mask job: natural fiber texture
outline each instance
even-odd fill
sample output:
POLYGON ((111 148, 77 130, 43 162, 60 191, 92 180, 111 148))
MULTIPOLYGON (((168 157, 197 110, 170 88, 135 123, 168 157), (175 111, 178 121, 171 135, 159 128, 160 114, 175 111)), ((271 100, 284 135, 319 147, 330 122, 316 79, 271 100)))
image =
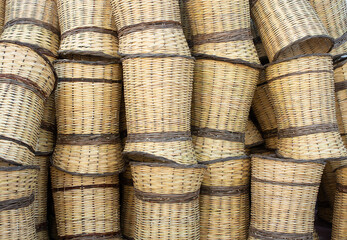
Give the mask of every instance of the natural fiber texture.
POLYGON ((259 73, 259 69, 253 68, 244 64, 221 61, 206 58, 197 60, 195 65, 193 98, 192 117, 192 129, 193 141, 198 161, 204 162, 233 156, 245 155, 244 142, 244 138, 249 111, 252 99, 259 73))
POLYGON ((171 54, 190 55, 189 47, 185 38, 181 24, 179 5, 179 0, 168 0, 164 1, 156 0, 111 0, 114 14, 118 30, 119 30, 119 38, 120 42, 119 47, 119 51, 122 55, 146 53, 157 54, 171 54))
POLYGON ((54 86, 55 79, 53 71, 47 59, 42 58, 39 54, 27 47, 10 43, 0 42, 0 56, 2 63, 0 67, 0 120, 0 146, 0 159, 17 164, 22 164, 33 165, 34 150, 37 140, 43 112, 44 102, 51 92, 54 86))
POLYGON ((186 0, 179 0, 180 12, 181 16, 181 20, 183 31, 189 47, 191 48, 192 46, 192 33, 190 24, 189 19, 188 12, 186 4, 186 0))
POLYGON ((277 127, 276 116, 274 110, 274 104, 270 94, 269 88, 265 78, 265 70, 260 73, 258 84, 254 96, 252 106, 253 111, 259 123, 265 143, 266 147, 269 149, 277 149, 277 144, 278 140, 277 133, 277 127))
POLYGON ((58 230, 58 234, 61 239, 80 239, 84 237, 94 239, 103 237, 103 239, 121 239, 120 232, 119 189, 119 179, 115 176, 97 177, 75 176, 60 171, 52 166, 51 171, 52 188, 57 225, 58 230))
POLYGON ((150 159, 152 161, 172 161, 183 164, 192 164, 196 163, 190 132, 191 97, 193 77, 193 69, 194 63, 193 58, 175 55, 162 55, 144 56, 139 55, 123 59, 124 88, 127 128, 127 142, 123 154, 132 159, 141 161, 150 159))
POLYGON ((198 195, 203 175, 205 170, 203 166, 195 165, 186 166, 177 164, 143 163, 131 163, 131 169, 134 183, 135 193, 136 222, 135 225, 135 239, 188 239, 195 240, 200 239, 199 210, 199 202, 198 195))
POLYGON ((58 76, 58 81, 56 93, 56 104, 58 132, 57 144, 53 158, 53 164, 58 167, 68 172, 84 174, 109 174, 116 173, 122 170, 124 165, 121 155, 121 146, 119 134, 119 114, 122 84, 121 68, 119 63, 113 62, 91 62, 76 60, 59 60, 54 63, 58 76))
POLYGON ((278 127, 278 154, 286 158, 303 159, 337 158, 342 157, 347 155, 346 149, 345 149, 337 127, 335 107, 333 71, 331 57, 324 54, 314 54, 301 56, 283 61, 279 61, 268 66, 266 70, 266 78, 268 83, 270 94, 274 102, 274 107, 276 115, 278 127))
POLYGON ((340 168, 336 171, 337 181, 337 188, 335 196, 334 208, 333 221, 332 236, 332 240, 338 240, 346 238, 347 234, 347 166, 345 166, 340 168))
POLYGON ((6 1, 4 0, 2 2, 1 0, 0 7, 0 34, 2 33, 5 19, 5 15, 6 1))
POLYGON ((91 0, 57 0, 59 21, 61 32, 61 42, 59 54, 64 56, 69 54, 86 55, 97 56, 109 58, 117 57, 118 45, 117 30, 112 16, 110 0, 99 1, 91 0))
POLYGON ((335 44, 332 50, 331 49, 331 54, 334 55, 346 54, 347 50, 347 2, 344 0, 310 0, 311 5, 312 5, 328 32, 335 40, 335 44))
POLYGON ((252 158, 252 176, 251 203, 252 209, 251 214, 250 239, 302 239, 306 240, 313 239, 314 225, 314 212, 321 176, 323 171, 324 165, 316 162, 303 162, 265 156, 255 155, 252 158))
POLYGON ((252 121, 252 120, 249 119, 247 122, 245 134, 245 147, 248 148, 254 147, 262 144, 264 141, 261 134, 257 128, 252 121))
POLYGON ((60 34, 57 11, 56 1, 52 0, 39 0, 35 1, 29 0, 6 0, 6 17, 4 31, 1 36, 1 39, 6 40, 11 40, 31 44, 34 48, 38 48, 40 52, 52 57, 56 57, 59 46, 60 38, 60 34))
POLYGON ((0 187, 1 191, 0 198, 0 232, 1 230, 0 239, 2 240, 17 239, 25 239, 32 240, 37 239, 35 228, 34 214, 33 210, 34 192, 36 185, 36 177, 38 168, 32 166, 18 167, 6 167, 0 166, 0 187))
POLYGON ((274 61, 278 59, 282 59, 302 54, 319 53, 327 53, 331 48, 333 44, 333 39, 329 37, 327 32, 319 18, 310 4, 308 0, 251 0, 251 12, 267 54, 270 61, 274 61))
POLYGON ((266 54, 266 52, 260 37, 258 32, 254 23, 254 21, 251 21, 251 30, 253 38, 253 42, 256 48, 259 59, 259 60, 263 65, 269 63, 269 60, 266 54))
POLYGON ((232 239, 247 239, 248 226, 249 222, 249 188, 250 166, 250 159, 245 156, 230 160, 215 162, 208 164, 206 164, 207 170, 204 176, 200 194, 200 229, 201 235, 200 239, 223 239, 227 240, 232 239))
POLYGON ((256 50, 252 40, 250 20, 249 0, 226 0, 222 1, 204 0, 188 0, 186 4, 191 26, 193 37, 193 53, 198 54, 203 54, 214 55, 231 59, 241 59, 249 62, 258 63, 259 62, 256 50))

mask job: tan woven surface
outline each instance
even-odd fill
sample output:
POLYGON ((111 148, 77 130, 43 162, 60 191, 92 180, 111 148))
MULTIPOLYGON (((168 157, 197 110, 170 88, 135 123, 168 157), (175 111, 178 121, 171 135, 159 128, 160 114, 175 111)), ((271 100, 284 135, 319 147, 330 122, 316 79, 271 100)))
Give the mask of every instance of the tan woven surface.
POLYGON ((110 174, 118 172, 122 170, 124 165, 121 155, 121 145, 119 135, 119 113, 122 83, 121 68, 119 63, 113 62, 91 62, 76 60, 60 60, 55 62, 55 66, 58 76, 58 81, 56 93, 56 105, 58 134, 57 145, 54 152, 53 161, 54 165, 69 172, 88 174, 110 174))
POLYGON ((314 231, 314 212, 320 181, 324 166, 324 164, 312 162, 295 161, 279 158, 274 158, 266 156, 254 155, 252 159, 252 167, 251 202, 252 209, 251 214, 250 239, 263 239, 267 238, 282 239, 311 239, 314 231))
POLYGON ((110 58, 117 57, 118 46, 118 42, 115 22, 112 16, 111 5, 110 0, 101 1, 89 0, 78 0, 74 1, 68 0, 57 0, 59 21, 61 32, 61 43, 59 51, 60 55, 76 54, 98 56, 110 58))
POLYGON ((75 239, 82 237, 89 237, 91 238, 104 237, 104 239, 121 239, 120 234, 120 228, 119 189, 119 179, 115 176, 97 177, 75 176, 62 172, 51 166, 51 172, 52 188, 58 233, 60 238, 75 239))
POLYGON ((333 44, 333 39, 329 37, 327 32, 319 18, 310 4, 308 0, 252 0, 251 3, 251 13, 260 35, 268 57, 270 61, 291 57, 302 54, 319 53, 325 53, 329 51, 333 44))
POLYGON ((0 100, 1 104, 0 113, 0 128, 1 136, 0 159, 19 164, 26 164, 31 165, 34 157, 34 148, 38 139, 38 132, 42 117, 45 99, 52 91, 55 79, 52 69, 49 65, 48 60, 46 61, 28 47, 21 46, 9 43, 0 43, 0 56, 2 60, 2 64, 0 67, 0 88, 1 96, 0 100))
POLYGON ((258 32, 255 25, 254 21, 251 21, 251 30, 253 38, 253 42, 256 48, 258 56, 260 61, 263 65, 269 63, 269 59, 268 58, 264 47, 258 32))
POLYGON ((179 0, 180 12, 181 16, 181 20, 183 31, 189 47, 192 47, 192 33, 189 19, 187 6, 185 0, 179 0))
POLYGON ((5 15, 6 1, 4 0, 2 2, 1 0, 0 7, 0 34, 2 33, 5 19, 5 15))
POLYGON ((174 164, 152 163, 131 163, 131 169, 134 182, 135 194, 136 221, 135 226, 135 239, 200 239, 199 210, 199 202, 198 195, 204 171, 203 167, 196 165, 187 166, 174 164))
POLYGON ((248 148, 254 147, 262 144, 264 141, 261 134, 257 128, 252 121, 253 120, 248 119, 246 126, 245 137, 245 147, 248 148))
POLYGON ((337 117, 340 132, 345 145, 346 147, 347 145, 347 62, 346 60, 342 62, 341 62, 336 65, 334 70, 335 88, 336 99, 337 117))
POLYGON ((0 198, 0 222, 1 220, 0 229, 1 232, 0 239, 4 240, 13 239, 37 239, 35 228, 34 212, 33 209, 34 192, 36 185, 36 177, 38 169, 32 166, 17 167, 9 166, 3 166, 7 164, 1 163, 0 172, 0 187, 1 191, 0 198))
POLYGON ((173 55, 170 57, 163 57, 156 55, 152 57, 142 56, 130 58, 124 58, 123 63, 124 87, 127 128, 127 142, 123 153, 132 159, 138 160, 165 161, 172 161, 184 164, 192 164, 196 163, 190 132, 191 100, 194 62, 192 58, 183 56, 173 55))
POLYGON ((6 16, 4 30, 1 36, 1 39, 6 40, 11 40, 31 44, 33 48, 36 48, 43 53, 56 58, 59 46, 60 38, 60 34, 57 11, 56 1, 50 0, 39 0, 35 1, 27 0, 6 0, 6 16))
POLYGON ((212 60, 210 59, 198 59, 195 64, 193 96, 192 119, 192 129, 193 141, 198 161, 207 161, 234 156, 245 155, 244 148, 244 136, 250 107, 256 83, 258 79, 259 69, 253 68, 244 64, 238 64, 230 62, 212 60))
POLYGON ((301 56, 272 64, 267 67, 266 74, 270 93, 274 102, 274 107, 276 115, 278 127, 278 154, 284 157, 298 159, 340 158, 347 154, 337 127, 335 107, 333 73, 331 56, 322 54, 314 54, 301 56))
POLYGON ((249 0, 238 0, 234 1, 228 0, 221 1, 205 0, 190 0, 186 2, 193 38, 193 53, 198 54, 203 54, 214 55, 231 59, 241 59, 249 62, 258 63, 259 62, 256 50, 252 40, 250 21, 249 0))

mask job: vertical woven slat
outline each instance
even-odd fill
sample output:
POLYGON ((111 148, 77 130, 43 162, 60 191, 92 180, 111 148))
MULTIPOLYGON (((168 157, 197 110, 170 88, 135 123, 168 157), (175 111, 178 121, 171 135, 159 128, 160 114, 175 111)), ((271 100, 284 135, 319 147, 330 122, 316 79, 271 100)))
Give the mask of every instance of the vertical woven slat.
POLYGON ((3 0, 2 2, 1 0, 0 7, 0 34, 2 33, 5 19, 6 2, 6 1, 7 0, 3 0))
POLYGON ((260 133, 257 128, 252 121, 253 120, 248 119, 246 126, 245 137, 245 147, 248 148, 254 147, 262 144, 264 141, 260 133))

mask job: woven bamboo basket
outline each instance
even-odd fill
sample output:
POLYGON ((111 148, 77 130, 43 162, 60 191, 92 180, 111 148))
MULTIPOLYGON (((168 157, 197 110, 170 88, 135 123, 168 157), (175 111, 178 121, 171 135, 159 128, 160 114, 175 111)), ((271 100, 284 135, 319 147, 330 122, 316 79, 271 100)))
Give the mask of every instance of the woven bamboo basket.
POLYGON ((266 77, 271 97, 272 97, 278 125, 278 155, 287 158, 302 159, 339 158, 347 155, 347 153, 338 130, 336 118, 335 105, 333 72, 331 56, 326 54, 313 54, 309 55, 303 55, 285 60, 281 60, 269 65, 266 69, 266 77))
POLYGON ((34 192, 36 185, 36 178, 38 167, 32 166, 6 166, 6 163, 0 163, 0 186, 1 190, 0 199, 0 232, 1 230, 0 239, 4 240, 15 239, 25 239, 32 240, 37 239, 35 228, 34 212, 33 210, 34 192))
POLYGON ((252 99, 260 69, 254 64, 244 63, 241 61, 223 61, 226 59, 215 58, 211 59, 205 58, 196 60, 195 68, 193 98, 192 117, 192 129, 193 141, 198 161, 203 162, 237 156, 245 155, 244 141, 246 126, 252 99))
POLYGON ((3 28, 5 19, 5 15, 6 1, 4 0, 5 1, 1 1, 0 6, 0 35, 3 31, 3 28))
POLYGON ((0 68, 0 90, 1 94, 0 103, 0 133, 0 160, 10 162, 18 165, 22 164, 33 165, 34 149, 38 138, 39 128, 43 113, 44 103, 47 98, 53 89, 55 80, 54 70, 47 58, 43 58, 40 54, 25 46, 4 42, 0 42, 0 57, 2 61, 0 68))
POLYGON ((246 148, 250 148, 258 146, 262 144, 263 144, 264 141, 261 134, 257 128, 252 121, 253 120, 248 119, 246 126, 245 137, 245 146, 246 148))
POLYGON ((192 43, 192 33, 190 24, 189 19, 188 12, 185 0, 179 0, 180 12, 181 16, 181 20, 183 31, 189 47, 192 48, 193 44, 192 43))
POLYGON ((135 239, 187 239, 196 240, 200 239, 199 208, 199 192, 202 179, 205 171, 205 167, 201 165, 185 165, 161 163, 151 163, 131 162, 131 170, 134 182, 136 215, 135 228, 135 239))
POLYGON ((259 58, 259 61, 264 65, 270 62, 266 54, 266 52, 260 37, 258 32, 254 23, 254 21, 251 21, 251 30, 253 38, 253 42, 256 48, 257 53, 259 58))
POLYGON ((84 237, 92 239, 121 239, 120 226, 119 191, 119 179, 115 176, 102 176, 98 177, 76 176, 63 172, 51 166, 52 190, 59 238, 64 239, 80 239, 84 237))
POLYGON ((119 34, 119 51, 121 55, 148 53, 155 54, 167 54, 190 55, 190 51, 181 25, 181 20, 178 0, 168 0, 164 1, 156 0, 111 0, 114 14, 119 34))
POLYGON ((126 142, 127 134, 126 117, 125 105, 124 96, 124 91, 122 91, 122 95, 120 107, 119 120, 119 127, 121 142, 122 146, 122 150, 123 150, 126 142))
POLYGON ((52 0, 39 0, 35 1, 29 0, 6 0, 6 16, 4 30, 0 39, 16 41, 28 44, 33 48, 50 57, 57 57, 57 53, 59 46, 60 38, 60 34, 57 10, 56 1, 52 0))
POLYGON ((122 234, 124 239, 134 239, 135 235, 135 222, 136 218, 135 211, 135 204, 134 187, 132 179, 131 170, 130 166, 126 168, 126 170, 120 175, 121 189, 121 224, 122 234))
POLYGON ((333 38, 331 38, 313 8, 307 0, 251 0, 251 9, 252 17, 256 25, 270 62, 303 54, 320 53, 325 53, 329 52, 334 42, 333 38))
POLYGON ((334 208, 333 219, 332 236, 331 240, 336 240, 345 239, 347 235, 347 227, 346 229, 347 223, 347 165, 346 165, 336 170, 337 181, 337 185, 335 197, 334 208))
POLYGON ((57 123, 58 130, 57 143, 53 157, 53 164, 63 170, 67 172, 78 174, 113 174, 122 171, 124 165, 121 154, 121 144, 119 134, 119 114, 122 86, 122 82, 121 67, 119 63, 114 61, 102 61, 94 62, 79 60, 56 60, 55 65, 58 76, 58 81, 56 93, 56 101, 57 123))
POLYGON ((330 35, 335 39, 335 43, 333 48, 330 53, 337 58, 341 55, 347 53, 347 2, 344 0, 310 0, 310 2, 313 7, 330 35))
POLYGON ((176 55, 163 55, 155 54, 153 55, 143 55, 129 56, 123 59, 124 87, 126 112, 127 132, 128 132, 126 145, 123 154, 131 159, 141 161, 145 160, 171 162, 175 162, 183 164, 192 164, 196 163, 191 137, 190 129, 191 103, 194 61, 192 57, 176 55))
POLYGON ((78 0, 74 1, 68 0, 58 0, 57 3, 59 20, 61 32, 61 45, 58 53, 63 56, 74 54, 77 55, 88 55, 109 58, 119 57, 117 56, 118 46, 117 29, 112 14, 110 0, 103 1, 87 0, 78 0))
POLYGON ((212 161, 209 163, 203 163, 207 166, 207 170, 204 176, 200 193, 200 239, 223 239, 228 240, 233 239, 238 240, 243 239, 247 239, 249 220, 249 188, 250 166, 250 159, 246 156, 241 156, 225 161, 212 161))
POLYGON ((193 38, 193 54, 201 54, 214 55, 231 59, 241 59, 248 62, 259 63, 259 61, 255 47, 252 40, 250 17, 249 0, 226 0, 222 1, 206 0, 188 0, 186 3, 188 13, 190 21, 193 38))
POLYGON ((342 114, 341 111, 340 104, 338 102, 338 97, 335 89, 335 99, 336 117, 339 131, 342 139, 344 143, 345 147, 347 147, 347 129, 345 127, 342 114))
POLYGON ((323 161, 311 161, 277 158, 269 156, 253 155, 252 160, 251 206, 251 222, 249 234, 249 240, 258 239, 313 239, 315 207, 320 181, 324 166, 323 161))
POLYGON ((274 150, 277 149, 277 144, 278 140, 277 133, 277 125, 276 116, 274 110, 274 104, 270 94, 269 88, 265 78, 265 71, 261 71, 257 87, 254 96, 252 104, 252 108, 261 128, 263 137, 265 141, 266 148, 274 150))

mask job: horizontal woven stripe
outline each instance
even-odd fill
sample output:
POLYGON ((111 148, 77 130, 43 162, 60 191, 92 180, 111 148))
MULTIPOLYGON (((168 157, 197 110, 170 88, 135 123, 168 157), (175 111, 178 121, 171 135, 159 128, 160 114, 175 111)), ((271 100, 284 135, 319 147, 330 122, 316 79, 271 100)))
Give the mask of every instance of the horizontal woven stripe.
POLYGON ((294 72, 282 75, 272 78, 266 81, 269 83, 276 80, 281 79, 286 77, 295 76, 306 74, 317 73, 327 73, 334 74, 333 70, 310 70, 306 71, 302 71, 294 72))
POLYGON ((12 199, 8 200, 0 201, 0 212, 2 211, 13 210, 22 208, 30 206, 34 201, 34 194, 32 194, 29 196, 16 199, 12 199))
POLYGON ((286 233, 276 232, 261 230, 257 229, 253 227, 250 227, 249 231, 249 235, 256 238, 256 239, 269 240, 275 240, 273 239, 280 240, 292 240, 290 239, 297 240, 297 239, 304 240, 313 240, 313 233, 286 233))
POLYGON ((135 196, 139 199, 143 201, 151 202, 156 203, 185 203, 190 202, 198 198, 199 194, 199 191, 182 194, 161 194, 153 193, 143 192, 137 189, 135 189, 135 196))
POLYGON ((262 131, 262 134, 264 138, 270 138, 277 137, 278 133, 278 129, 276 128, 277 129, 265 130, 267 131, 262 131))
POLYGON ((220 43, 225 42, 238 41, 251 40, 252 38, 251 32, 250 28, 244 28, 242 29, 238 29, 230 31, 220 32, 205 34, 200 34, 193 36, 193 45, 199 45, 207 43, 220 43))
POLYGON ((220 196, 227 196, 238 195, 246 193, 248 193, 249 189, 249 187, 248 185, 240 186, 206 186, 202 185, 201 188, 200 193, 201 195, 220 196))
POLYGON ((87 239, 91 240, 92 239, 99 239, 103 237, 121 237, 121 233, 119 232, 109 232, 107 233, 85 233, 74 235, 59 236, 58 238, 62 240, 69 239, 76 239, 80 240, 87 239))
POLYGON ((298 127, 294 127, 283 129, 279 129, 278 132, 278 138, 289 138, 303 136, 313 134, 323 133, 334 132, 338 132, 338 128, 337 124, 331 124, 318 124, 306 126, 298 127))
POLYGON ((35 151, 32 146, 31 146, 28 144, 16 139, 8 137, 1 135, 0 136, 0 140, 3 140, 13 142, 19 145, 26 147, 30 152, 35 153, 35 151))
POLYGON ((191 139, 191 135, 189 131, 173 131, 171 132, 164 132, 144 133, 134 133, 128 134, 127 138, 127 142, 129 143, 144 142, 164 142, 185 141, 190 141, 191 139))
POLYGON ((346 31, 343 35, 338 38, 335 39, 333 49, 336 48, 337 48, 343 44, 347 41, 347 33, 346 31))
POLYGON ((347 88, 347 80, 340 82, 336 82, 335 85, 335 92, 341 91, 342 90, 346 90, 347 88))
POLYGON ((88 185, 74 186, 68 187, 56 188, 52 188, 52 191, 55 192, 63 191, 64 192, 72 190, 80 189, 81 190, 87 189, 102 188, 119 188, 119 185, 117 184, 96 184, 92 185, 88 185))
POLYGON ((261 179, 255 177, 251 177, 252 181, 256 182, 267 183, 275 185, 293 186, 299 186, 306 187, 311 186, 309 187, 318 186, 320 185, 319 181, 318 183, 297 183, 285 182, 273 181, 269 180, 261 179))
POLYGON ((58 82, 83 82, 100 83, 121 83, 124 81, 120 80, 105 79, 95 78, 60 78, 59 77, 58 82))
POLYGON ((148 22, 140 23, 132 25, 126 26, 122 28, 118 31, 119 37, 123 37, 128 34, 132 33, 146 30, 151 29, 156 29, 175 28, 181 28, 181 23, 177 21, 155 21, 151 22, 148 22))
POLYGON ((60 30, 55 27, 51 24, 47 23, 37 19, 31 18, 16 18, 5 23, 4 29, 18 24, 29 24, 38 26, 46 29, 52 32, 57 35, 60 35, 60 30))
POLYGON ((339 183, 337 183, 336 186, 338 191, 343 193, 347 193, 347 186, 345 186, 339 183))
POLYGON ((82 145, 80 146, 87 145, 94 145, 113 144, 120 143, 120 139, 119 135, 113 134, 58 134, 57 140, 57 144, 78 145, 82 145))
POLYGON ((47 131, 54 133, 55 133, 56 129, 54 124, 49 124, 51 123, 45 122, 43 119, 41 122, 40 128, 47 131))
POLYGON ((89 32, 98 33, 107 34, 111 35, 115 37, 118 35, 116 31, 99 27, 95 27, 96 26, 92 27, 80 27, 69 30, 65 32, 61 35, 61 39, 63 39, 69 36, 81 33, 89 32))
POLYGON ((201 128, 193 126, 191 127, 192 131, 192 135, 199 137, 203 137, 208 138, 219 140, 223 140, 235 142, 239 142, 244 143, 245 139, 245 133, 226 131, 228 130, 221 130, 206 128, 201 128))

